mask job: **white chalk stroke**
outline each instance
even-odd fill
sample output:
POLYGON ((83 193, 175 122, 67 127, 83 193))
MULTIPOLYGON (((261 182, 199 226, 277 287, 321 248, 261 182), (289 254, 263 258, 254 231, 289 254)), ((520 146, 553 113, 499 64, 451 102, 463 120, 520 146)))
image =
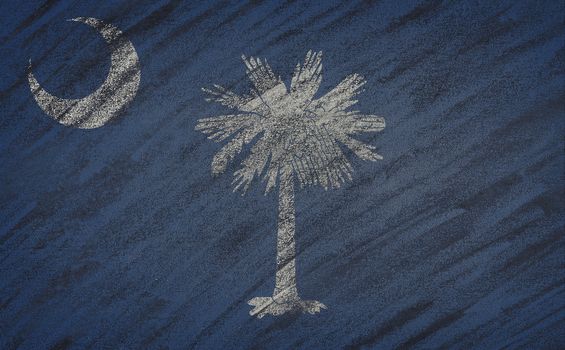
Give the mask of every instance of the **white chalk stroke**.
POLYGON ((84 129, 97 128, 105 124, 119 113, 136 95, 140 81, 140 69, 138 56, 131 42, 127 40, 119 29, 94 18, 77 17, 71 20, 84 23, 98 30, 111 49, 111 66, 105 82, 93 93, 83 98, 77 99, 65 99, 54 96, 41 87, 32 72, 31 59, 28 70, 28 81, 33 95, 38 104, 44 112, 63 125, 84 129))
POLYGON ((349 110, 357 102, 355 98, 366 81, 359 75, 353 74, 348 76, 332 90, 318 99, 314 98, 322 78, 322 53, 309 51, 306 56, 304 64, 296 66, 289 90, 281 79, 274 74, 266 60, 242 57, 254 89, 248 95, 240 96, 218 85, 204 91, 210 95, 209 101, 215 101, 234 110, 235 114, 200 119, 196 127, 211 139, 218 142, 229 140, 215 155, 212 162, 212 174, 224 173, 229 162, 249 144, 250 148, 248 157, 243 160, 241 168, 234 173, 234 190, 246 191, 254 178, 262 176, 266 184, 266 194, 278 184, 279 203, 275 289, 272 297, 255 297, 248 302, 253 308, 249 313, 260 318, 268 314, 275 315, 299 311, 313 314, 327 307, 319 301, 301 300, 296 287, 294 185, 296 180, 300 186, 319 185, 326 189, 337 188, 346 181, 352 179, 352 168, 340 145, 344 145, 363 160, 374 161, 383 157, 374 152, 374 147, 353 138, 359 133, 382 131, 386 125, 383 118, 349 110))

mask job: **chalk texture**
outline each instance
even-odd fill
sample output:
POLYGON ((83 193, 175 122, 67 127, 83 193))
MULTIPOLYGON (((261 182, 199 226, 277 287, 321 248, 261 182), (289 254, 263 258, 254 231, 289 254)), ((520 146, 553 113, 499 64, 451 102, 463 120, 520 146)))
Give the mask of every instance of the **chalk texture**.
MULTIPOLYGON (((7 1, 0 5, 0 349, 385 349, 400 348, 501 349, 557 349, 565 347, 564 190, 565 5, 556 1, 420 1, 414 2, 362 1, 273 2, 197 1, 7 1), (324 52, 320 96, 355 72, 367 81, 355 107, 363 113, 385 117, 387 128, 360 140, 375 147, 384 160, 366 163, 347 154, 355 170, 351 181, 332 191, 311 187, 295 192, 297 281, 303 299, 316 299, 329 307, 317 314, 291 314, 251 318, 247 301, 257 295, 271 295, 274 286, 278 197, 252 185, 244 197, 231 191, 231 175, 212 176, 209 162, 219 146, 195 129, 198 119, 227 113, 224 107, 206 102, 202 88, 218 83, 241 95, 250 89, 240 55, 267 58, 274 72, 287 80, 309 50, 324 52), (121 29, 140 55, 141 79, 138 94, 121 115, 99 129, 84 130, 62 126, 44 114, 34 100, 27 83, 27 60, 32 59, 34 74, 46 90, 62 98, 83 98, 103 83, 110 67, 110 51, 102 38, 89 27, 64 20, 80 16, 98 18, 121 29)), ((227 165, 227 174, 237 170, 236 165, 227 165)))

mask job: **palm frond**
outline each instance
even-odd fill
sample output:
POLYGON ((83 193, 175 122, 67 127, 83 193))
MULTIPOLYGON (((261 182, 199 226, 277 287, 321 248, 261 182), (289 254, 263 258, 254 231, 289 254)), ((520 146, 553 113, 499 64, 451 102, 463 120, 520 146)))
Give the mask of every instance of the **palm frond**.
POLYGON ((319 88, 322 77, 321 73, 322 65, 321 61, 322 57, 322 51, 314 53, 310 50, 307 54, 303 67, 299 63, 295 68, 294 73, 292 78, 290 91, 293 97, 302 101, 310 101, 319 88))
POLYGON ((357 114, 357 112, 352 112, 354 113, 349 114, 343 118, 343 130, 348 134, 354 134, 368 132, 380 132, 385 128, 386 124, 384 118, 374 115, 367 115, 357 114))
POLYGON ((322 114, 319 115, 318 124, 331 129, 335 132, 350 135, 367 132, 378 132, 383 130, 386 124, 384 118, 373 115, 365 115, 361 114, 357 111, 347 112, 340 111, 336 112, 317 112, 322 114))
POLYGON ((331 188, 338 188, 347 179, 351 179, 351 166, 340 148, 328 131, 317 126, 312 123, 308 127, 307 133, 312 136, 305 139, 300 152, 293 152, 293 168, 302 187, 310 185, 320 185, 326 189, 331 188))
POLYGON ((262 130, 262 126, 259 115, 239 114, 237 115, 227 115, 216 117, 200 119, 195 129, 200 131, 207 135, 209 139, 220 142, 229 138, 233 137, 214 157, 212 163, 212 170, 213 174, 218 174, 224 172, 228 164, 237 154, 241 152, 244 145, 252 141, 262 130))
POLYGON ((273 142, 270 134, 266 133, 263 137, 258 140, 251 148, 250 154, 242 162, 241 168, 234 173, 234 179, 232 183, 234 186, 234 191, 242 189, 244 193, 246 192, 256 175, 260 176, 265 168, 269 159, 270 154, 273 149, 273 142))
POLYGON ((348 76, 329 92, 317 100, 312 102, 312 108, 326 112, 344 111, 348 108, 356 104, 358 101, 354 99, 361 91, 361 87, 366 83, 363 77, 357 74, 353 74, 348 76))
POLYGON ((211 96, 211 97, 206 98, 206 101, 214 101, 232 109, 238 109, 246 104, 248 99, 238 95, 231 91, 219 85, 215 84, 214 83, 213 88, 202 88, 202 92, 203 91, 211 96))
POLYGON ((372 161, 381 160, 384 158, 375 152, 374 151, 375 147, 364 143, 351 137, 344 134, 340 134, 342 135, 337 135, 337 139, 346 146, 354 153, 363 160, 372 161))
POLYGON ((204 92, 210 95, 210 97, 206 98, 206 101, 212 101, 217 102, 231 109, 237 110, 246 113, 254 113, 264 115, 268 110, 268 106, 266 106, 264 101, 260 96, 253 92, 249 95, 241 96, 219 85, 214 84, 212 88, 201 88, 204 92))
POLYGON ((219 142, 224 140, 229 137, 234 135, 240 129, 253 127, 260 124, 260 116, 249 114, 236 114, 234 115, 224 115, 222 116, 199 119, 195 129, 200 131, 207 135, 209 139, 219 142))
POLYGON ((244 145, 249 143, 260 131, 258 128, 247 128, 239 133, 216 153, 212 161, 212 173, 216 175, 224 172, 229 162, 234 159, 236 155, 242 151, 244 145))
POLYGON ((244 55, 242 55, 242 59, 246 67, 246 72, 248 77, 251 81, 257 90, 259 94, 262 94, 278 85, 282 83, 281 77, 276 77, 272 70, 267 61, 263 62, 258 58, 250 57, 249 59, 244 55))

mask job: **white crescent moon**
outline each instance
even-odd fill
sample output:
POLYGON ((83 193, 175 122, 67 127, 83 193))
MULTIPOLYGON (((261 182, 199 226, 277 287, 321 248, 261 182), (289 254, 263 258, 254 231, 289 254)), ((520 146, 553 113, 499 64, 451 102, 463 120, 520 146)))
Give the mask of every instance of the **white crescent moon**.
POLYGON ((111 65, 108 76, 102 85, 93 93, 83 98, 77 99, 65 99, 54 96, 42 88, 32 73, 31 60, 28 70, 28 79, 31 91, 38 104, 44 112, 63 125, 86 129, 97 128, 105 124, 119 113, 136 95, 140 81, 140 68, 138 56, 131 42, 125 38, 120 30, 95 18, 78 17, 70 20, 84 23, 98 30, 111 49, 111 65))

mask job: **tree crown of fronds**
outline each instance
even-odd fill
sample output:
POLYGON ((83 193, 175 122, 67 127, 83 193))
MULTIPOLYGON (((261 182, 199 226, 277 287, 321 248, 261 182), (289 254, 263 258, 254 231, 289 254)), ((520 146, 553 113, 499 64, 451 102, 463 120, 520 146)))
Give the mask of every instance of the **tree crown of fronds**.
POLYGON ((240 168, 234 174, 234 191, 242 188, 245 193, 254 178, 263 176, 266 182, 266 193, 274 187, 280 174, 294 174, 301 186, 318 184, 326 189, 338 187, 347 180, 351 180, 352 167, 339 145, 341 143, 362 159, 373 161, 383 158, 374 151, 374 147, 353 138, 359 133, 381 131, 386 124, 383 118, 349 110, 357 102, 356 97, 365 83, 361 75, 353 74, 348 76, 329 92, 318 99, 314 99, 322 78, 322 53, 309 51, 303 64, 296 66, 289 89, 281 79, 275 75, 266 60, 242 57, 248 77, 254 87, 249 95, 240 96, 218 85, 203 90, 211 96, 206 100, 217 102, 233 110, 234 114, 201 119, 195 127, 216 142, 228 141, 215 155, 212 162, 212 174, 223 173, 231 160, 256 138, 260 136, 251 147, 248 157, 243 160, 240 168))

